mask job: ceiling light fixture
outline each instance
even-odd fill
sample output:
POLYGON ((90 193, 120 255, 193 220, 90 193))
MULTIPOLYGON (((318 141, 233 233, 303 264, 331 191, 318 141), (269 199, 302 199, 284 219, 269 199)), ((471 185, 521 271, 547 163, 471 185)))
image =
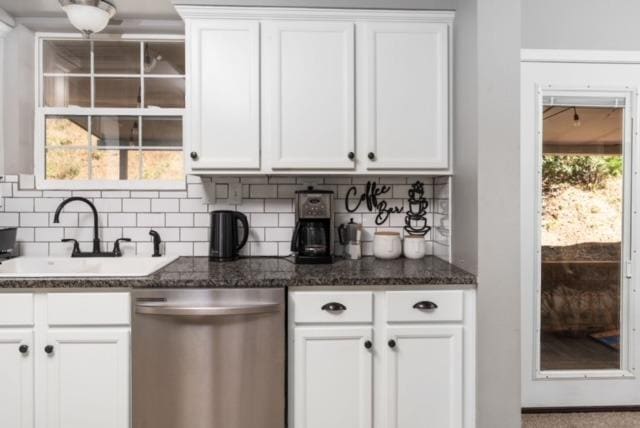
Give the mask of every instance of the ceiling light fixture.
POLYGON ((89 37, 93 34, 100 32, 106 27, 109 21, 116 14, 116 8, 109 2, 102 0, 59 0, 61 6, 73 26, 83 33, 84 37, 89 37))

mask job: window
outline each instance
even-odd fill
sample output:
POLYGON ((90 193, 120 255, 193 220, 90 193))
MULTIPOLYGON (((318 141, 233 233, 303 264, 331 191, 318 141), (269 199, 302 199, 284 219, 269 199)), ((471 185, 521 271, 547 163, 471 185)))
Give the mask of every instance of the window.
POLYGON ((182 38, 131 39, 127 38, 91 40, 72 38, 40 37, 39 42, 39 84, 36 121, 36 174, 39 186, 46 188, 167 188, 184 187, 184 167, 182 133, 185 98, 185 66, 184 43, 182 38))

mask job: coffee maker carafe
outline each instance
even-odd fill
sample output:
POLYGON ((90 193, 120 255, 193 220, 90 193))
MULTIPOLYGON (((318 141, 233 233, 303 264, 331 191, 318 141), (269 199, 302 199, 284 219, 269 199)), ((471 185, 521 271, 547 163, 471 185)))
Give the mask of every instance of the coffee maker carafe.
POLYGON ((333 192, 326 190, 318 190, 310 187, 306 190, 296 191, 295 207, 296 223, 291 243, 291 249, 295 254, 295 262, 311 264, 320 263, 333 263, 333 192))

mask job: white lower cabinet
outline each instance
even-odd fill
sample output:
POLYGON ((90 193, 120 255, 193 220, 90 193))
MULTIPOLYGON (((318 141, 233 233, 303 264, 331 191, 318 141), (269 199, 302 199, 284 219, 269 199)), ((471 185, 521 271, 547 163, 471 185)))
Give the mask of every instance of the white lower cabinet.
POLYGON ((387 353, 387 371, 388 387, 386 391, 388 406, 388 428, 422 428, 426 426, 439 427, 462 427, 463 403, 462 326, 435 326, 413 327, 387 327, 388 345, 391 351, 387 353))
POLYGON ((127 427, 129 423, 129 330, 121 329, 75 329, 71 330, 61 329, 51 330, 47 335, 47 345, 53 348, 46 358, 47 408, 47 428, 112 428, 127 427))
POLYGON ((32 346, 33 342, 33 329, 0 329, 0 427, 13 428, 32 428, 34 424, 33 408, 34 404, 34 362, 32 346))
MULTIPOLYGON (((16 312, 15 317, 0 319, 0 404, 0 428, 128 428, 130 424, 130 315, 123 310, 129 307, 129 293, 30 293, 27 302, 32 302, 26 312, 33 313, 32 322, 17 318, 24 311, 16 312), (64 313, 64 325, 60 324, 64 313)), ((0 294, 0 305, 17 300, 15 294, 0 294)))
POLYGON ((290 378, 289 399, 291 427, 296 428, 344 427, 350 428, 475 428, 475 290, 426 291, 422 290, 394 291, 325 291, 291 291, 289 296, 290 342, 289 368, 290 378))
POLYGON ((294 372, 295 389, 297 393, 295 404, 295 427, 316 428, 366 428, 371 426, 372 398, 372 351, 366 347, 372 342, 372 327, 345 327, 302 327, 295 330, 295 350, 296 362, 294 372))

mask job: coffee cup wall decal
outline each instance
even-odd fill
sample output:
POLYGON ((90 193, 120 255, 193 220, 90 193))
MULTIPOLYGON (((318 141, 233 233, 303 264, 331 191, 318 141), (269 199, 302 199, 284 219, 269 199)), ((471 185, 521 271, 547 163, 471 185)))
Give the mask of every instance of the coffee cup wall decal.
POLYGON ((426 217, 427 209, 429 204, 427 199, 424 196, 424 186, 422 182, 416 181, 411 187, 408 192, 409 200, 409 209, 406 214, 405 219, 405 224, 404 229, 408 234, 418 236, 424 236, 431 230, 431 226, 428 225, 426 217))

